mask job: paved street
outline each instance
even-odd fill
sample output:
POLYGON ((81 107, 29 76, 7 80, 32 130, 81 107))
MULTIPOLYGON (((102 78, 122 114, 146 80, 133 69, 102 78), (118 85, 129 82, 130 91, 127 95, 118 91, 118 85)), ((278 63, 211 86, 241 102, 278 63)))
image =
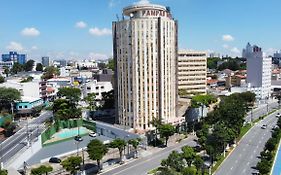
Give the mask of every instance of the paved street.
POLYGON ((179 151, 182 147, 186 145, 195 146, 196 143, 192 140, 196 137, 194 136, 190 136, 189 138, 182 141, 170 147, 164 148, 164 149, 160 151, 147 156, 128 163, 114 169, 100 174, 109 175, 134 175, 132 174, 144 175, 149 171, 160 166, 161 160, 168 157, 168 156, 173 150, 177 150, 179 151))
MULTIPOLYGON (((40 163, 41 160, 47 159, 47 163, 50 157, 56 157, 54 156, 65 154, 74 151, 74 153, 77 149, 77 146, 78 146, 79 149, 84 148, 86 148, 90 140, 94 139, 93 137, 88 136, 84 136, 83 139, 84 140, 77 145, 78 141, 77 143, 74 139, 73 139, 62 142, 47 146, 43 147, 40 151, 33 155, 27 162, 30 165, 32 165, 40 163)), ((102 141, 111 140, 110 138, 102 136, 97 136, 95 139, 98 139, 102 141)))
POLYGON ((267 104, 260 104, 258 108, 254 109, 253 108, 253 112, 252 115, 250 111, 246 117, 245 116, 245 121, 247 122, 251 122, 251 117, 253 121, 254 120, 260 118, 258 117, 264 115, 268 112, 266 111, 270 111, 274 108, 278 107, 278 105, 277 101, 271 101, 268 103, 268 107, 267 104))
MULTIPOLYGON (((21 129, 2 143, 1 144, 0 148, 1 162, 5 163, 24 147, 27 145, 27 127, 24 127, 21 129)), ((44 121, 52 116, 52 112, 48 111, 44 112, 38 117, 29 123, 29 135, 31 139, 35 138, 38 135, 43 131, 43 128, 39 126, 44 122, 44 121)))
POLYGON ((220 168, 216 173, 216 175, 247 175, 251 174, 256 171, 253 169, 256 165, 259 160, 258 157, 263 149, 265 144, 267 141, 271 136, 271 131, 273 126, 276 125, 277 120, 276 116, 277 112, 275 112, 263 120, 257 123, 243 138, 235 149, 231 154, 223 163, 220 168), (261 127, 264 123, 268 125, 266 129, 262 129, 261 127))

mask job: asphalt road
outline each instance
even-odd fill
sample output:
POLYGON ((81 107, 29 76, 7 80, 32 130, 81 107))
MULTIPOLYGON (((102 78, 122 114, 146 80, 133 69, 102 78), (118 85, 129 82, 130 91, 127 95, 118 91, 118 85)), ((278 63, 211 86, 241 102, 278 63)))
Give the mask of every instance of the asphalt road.
POLYGON ((277 101, 272 101, 268 103, 268 107, 267 104, 260 104, 258 108, 254 109, 253 108, 253 113, 249 112, 247 116, 245 117, 245 121, 249 123, 254 120, 259 118, 259 116, 265 115, 267 112, 272 110, 273 109, 278 107, 278 105, 277 101))
POLYGON ((267 141, 271 136, 272 127, 276 125, 277 120, 276 116, 277 112, 275 112, 263 120, 257 123, 242 139, 238 145, 231 154, 223 163, 219 169, 215 174, 218 175, 249 175, 256 171, 254 168, 259 160, 259 156, 261 151, 263 150, 264 146, 267 141), (267 128, 265 129, 260 128, 263 124, 267 124, 267 128))
POLYGON ((52 112, 48 111, 44 112, 38 117, 29 123, 29 131, 27 134, 27 127, 24 127, 18 131, 16 133, 0 144, 0 153, 1 159, 0 161, 4 163, 4 164, 10 160, 8 159, 10 159, 20 151, 23 147, 27 146, 27 137, 29 134, 29 138, 32 140, 33 139, 40 134, 43 130, 43 128, 39 126, 44 122, 44 121, 52 116, 52 112))
POLYGON ((147 172, 151 170, 160 166, 161 160, 167 158, 170 153, 174 150, 175 150, 179 151, 183 146, 187 145, 191 146, 195 146, 197 144, 192 140, 196 137, 194 136, 193 136, 180 142, 173 146, 165 148, 159 152, 153 153, 147 156, 133 161, 111 170, 100 174, 107 175, 146 175, 147 172))
POLYGON ((112 139, 102 136, 98 136, 94 138, 89 136, 85 136, 84 135, 83 140, 84 141, 78 142, 73 139, 58 143, 51 145, 46 146, 42 148, 39 152, 35 153, 29 160, 27 160, 28 165, 32 165, 40 163, 41 160, 47 160, 52 157, 58 157, 58 155, 62 155, 77 150, 77 145, 78 147, 78 149, 85 148, 86 148, 89 142, 93 139, 98 139, 102 141, 106 141, 107 140, 111 141, 112 139), (76 144, 79 143, 78 145, 76 144))

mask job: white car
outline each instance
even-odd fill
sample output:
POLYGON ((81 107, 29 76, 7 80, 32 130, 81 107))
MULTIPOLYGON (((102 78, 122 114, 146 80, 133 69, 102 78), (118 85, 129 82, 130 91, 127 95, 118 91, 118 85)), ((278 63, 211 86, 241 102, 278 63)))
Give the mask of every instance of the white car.
POLYGON ((96 137, 98 135, 94 132, 90 132, 89 135, 91 137, 96 137))
POLYGON ((261 128, 264 129, 268 128, 267 127, 266 123, 265 125, 264 123, 261 128))

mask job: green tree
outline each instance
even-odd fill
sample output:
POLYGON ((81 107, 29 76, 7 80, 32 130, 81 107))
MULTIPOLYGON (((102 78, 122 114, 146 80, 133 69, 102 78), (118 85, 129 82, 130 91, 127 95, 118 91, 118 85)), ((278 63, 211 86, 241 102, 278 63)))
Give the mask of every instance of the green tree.
POLYGON ((126 141, 122 139, 118 138, 114 140, 109 144, 110 149, 111 148, 117 148, 119 152, 120 158, 120 162, 122 162, 122 158, 123 152, 125 148, 126 144, 126 141))
POLYGON ((32 70, 34 66, 34 62, 36 61, 32 60, 28 60, 23 66, 24 71, 26 71, 27 72, 32 70))
POLYGON ((89 106, 88 107, 89 110, 92 111, 95 109, 95 100, 96 96, 95 93, 91 93, 87 94, 87 95, 84 100, 88 103, 89 106))
POLYGON ((46 80, 49 79, 53 78, 55 76, 60 74, 59 69, 53 66, 49 66, 45 68, 44 71, 44 72, 41 78, 46 80))
POLYGON ((182 175, 196 175, 197 172, 195 167, 185 167, 182 171, 182 175))
POLYGON ((100 162, 105 154, 106 154, 108 150, 106 145, 103 144, 100 140, 96 139, 92 140, 91 140, 89 144, 87 146, 87 151, 89 155, 89 157, 90 159, 95 160, 97 161, 98 169, 99 171, 101 167, 100 165, 100 162))
POLYGON ((0 83, 4 83, 5 82, 5 78, 4 77, 0 75, 0 83))
POLYGON ((168 167, 162 167, 157 170, 160 172, 157 172, 157 175, 181 175, 181 174, 175 171, 175 170, 168 167))
POLYGON ((258 162, 256 168, 260 171, 258 172, 262 175, 265 175, 269 173, 271 168, 271 164, 270 161, 264 160, 260 160, 262 161, 258 162))
POLYGON ((23 71, 23 67, 20 63, 16 62, 17 63, 14 63, 10 71, 12 74, 17 74, 19 72, 23 71))
POLYGON ((173 135, 175 132, 175 127, 173 125, 169 124, 163 124, 159 126, 159 132, 161 137, 164 138, 165 138, 165 141, 167 147, 167 144, 169 137, 173 135))
POLYGON ((214 58, 208 58, 207 61, 207 67, 210 69, 217 69, 217 62, 221 60, 221 59, 217 57, 212 57, 214 58))
POLYGON ((135 150, 136 154, 135 153, 136 157, 138 154, 137 149, 139 145, 141 140, 140 139, 140 138, 136 139, 130 139, 128 142, 128 144, 132 145, 135 150))
POLYGON ((8 175, 8 171, 4 169, 0 169, 0 175, 8 175))
POLYGON ((161 166, 166 167, 173 169, 178 172, 179 172, 184 168, 184 164, 181 154, 176 151, 172 151, 169 155, 167 159, 163 159, 161 162, 161 166))
POLYGON ((10 72, 10 71, 9 67, 5 66, 2 68, 4 68, 4 72, 3 72, 6 76, 7 78, 8 76, 10 72))
POLYGON ((73 157, 69 157, 65 160, 61 162, 61 164, 63 167, 65 169, 71 173, 71 174, 75 174, 77 171, 78 170, 79 170, 82 160, 82 158, 78 156, 71 156, 73 157))
POLYGON ((199 171, 202 167, 204 163, 203 159, 198 155, 197 154, 194 158, 194 159, 193 163, 196 168, 197 172, 199 172, 199 171))
POLYGON ((206 94, 208 95, 199 95, 193 96, 191 101, 191 105, 193 108, 197 108, 201 106, 201 105, 208 106, 212 103, 214 103, 218 100, 212 95, 206 94))
POLYGON ((102 99, 104 103, 103 102, 102 109, 110 109, 114 108, 115 103, 114 100, 114 90, 112 90, 108 92, 102 92, 102 99))
POLYGON ((189 146, 185 146, 181 148, 182 152, 182 156, 186 161, 188 165, 188 166, 192 166, 191 165, 196 154, 193 148, 189 146))
POLYGON ((60 97, 64 97, 68 100, 73 103, 77 103, 80 99, 81 94, 81 90, 79 88, 67 87, 61 87, 63 88, 59 88, 58 95, 60 97))
POLYGON ((41 63, 37 63, 36 66, 36 71, 43 71, 43 65, 41 63))
POLYGON ((113 70, 114 72, 115 68, 115 64, 113 59, 109 59, 108 61, 108 65, 107 63, 106 67, 113 70))
POLYGON ((271 138, 266 142, 265 146, 265 150, 266 149, 269 151, 273 151, 277 145, 278 143, 279 138, 278 140, 275 138, 271 138))
POLYGON ((0 111, 1 109, 4 110, 2 109, 10 110, 11 108, 11 104, 15 102, 15 101, 19 101, 21 99, 21 95, 19 91, 16 89, 12 88, 0 87, 0 111))
POLYGON ((53 168, 50 166, 41 165, 40 167, 31 169, 31 175, 39 175, 46 174, 47 175, 48 173, 53 171, 53 168))

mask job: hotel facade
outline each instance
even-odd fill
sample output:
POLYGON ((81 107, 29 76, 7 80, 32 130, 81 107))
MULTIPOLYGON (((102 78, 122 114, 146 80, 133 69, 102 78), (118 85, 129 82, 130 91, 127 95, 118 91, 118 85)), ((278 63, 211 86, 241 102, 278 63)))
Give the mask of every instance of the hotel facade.
POLYGON ((153 129, 151 122, 154 118, 160 119, 164 123, 176 124, 179 119, 176 114, 177 98, 177 50, 178 46, 177 41, 177 22, 173 19, 169 8, 159 5, 147 4, 129 6, 123 9, 123 19, 113 22, 113 49, 116 68, 115 77, 116 106, 117 118, 119 124, 139 130, 148 130, 153 129))

